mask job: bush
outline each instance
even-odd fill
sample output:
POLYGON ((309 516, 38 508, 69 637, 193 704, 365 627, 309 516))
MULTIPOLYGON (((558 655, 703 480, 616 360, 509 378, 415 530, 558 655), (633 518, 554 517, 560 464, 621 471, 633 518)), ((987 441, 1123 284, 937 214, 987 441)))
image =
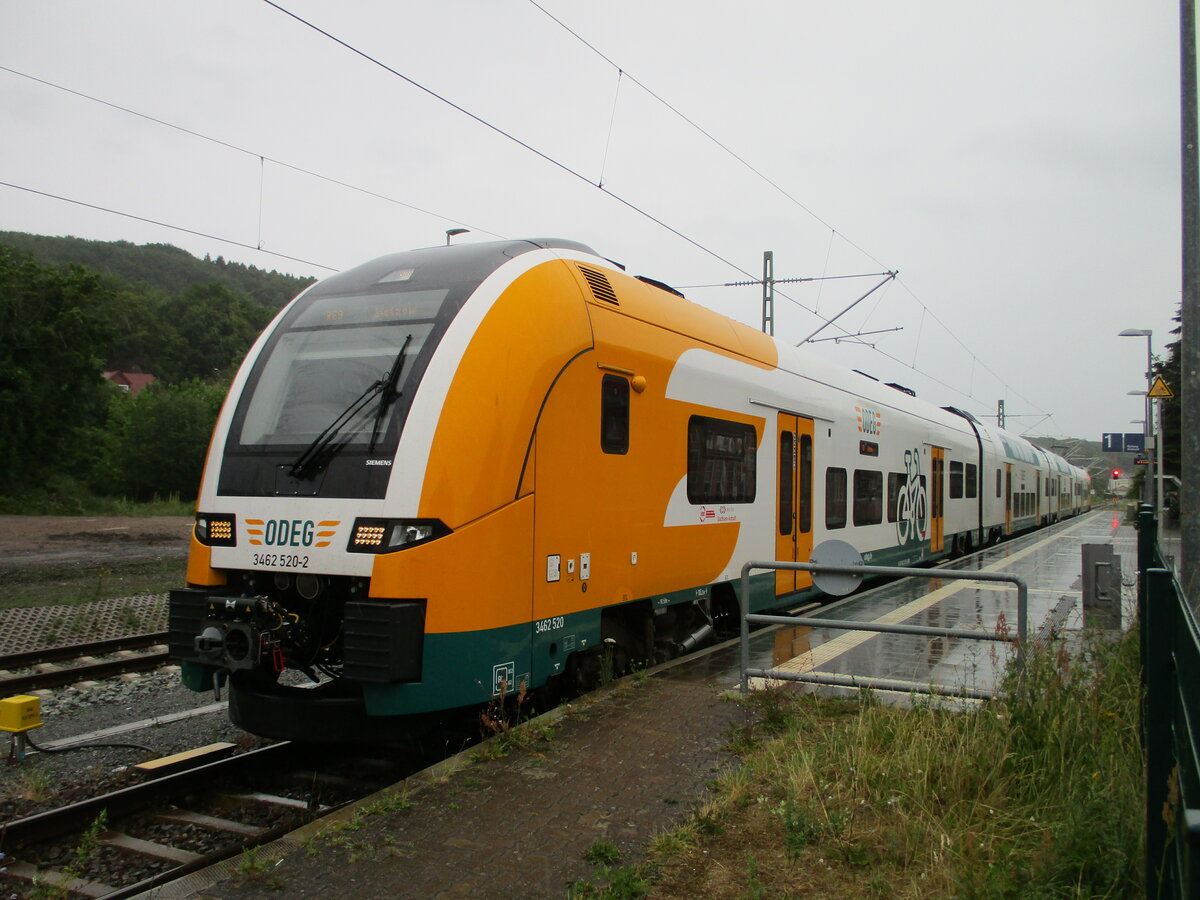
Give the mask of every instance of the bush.
POLYGON ((92 433, 96 453, 92 468, 93 489, 106 494, 122 494, 141 501, 174 495, 188 501, 196 496, 213 427, 227 388, 225 384, 208 384, 194 380, 173 386, 154 384, 134 398, 122 393, 111 398, 108 423, 92 433))

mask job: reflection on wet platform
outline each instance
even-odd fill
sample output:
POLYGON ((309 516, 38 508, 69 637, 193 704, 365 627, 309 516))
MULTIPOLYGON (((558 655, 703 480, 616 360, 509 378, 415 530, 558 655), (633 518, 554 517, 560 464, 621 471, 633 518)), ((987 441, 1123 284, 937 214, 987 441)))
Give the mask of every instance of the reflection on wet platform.
MULTIPOLYGON (((931 687, 940 692, 970 691, 987 693, 997 688, 1015 649, 1012 644, 947 637, 892 634, 804 626, 784 627, 751 636, 751 668, 777 668, 801 674, 884 678, 903 696, 915 688, 931 687)), ((1028 585, 1028 631, 1030 640, 1082 632, 1081 551, 1082 544, 1111 544, 1128 578, 1122 593, 1123 619, 1130 622, 1134 591, 1129 579, 1135 570, 1136 542, 1132 527, 1114 521, 1112 511, 1095 511, 944 564, 940 568, 1020 575, 1028 585)), ((804 612, 822 618, 974 630, 984 634, 1017 634, 1017 591, 1014 585, 933 578, 897 580, 804 612)), ((739 681, 736 641, 703 669, 730 688, 739 681)), ((848 689, 805 684, 800 689, 839 692, 848 689)))

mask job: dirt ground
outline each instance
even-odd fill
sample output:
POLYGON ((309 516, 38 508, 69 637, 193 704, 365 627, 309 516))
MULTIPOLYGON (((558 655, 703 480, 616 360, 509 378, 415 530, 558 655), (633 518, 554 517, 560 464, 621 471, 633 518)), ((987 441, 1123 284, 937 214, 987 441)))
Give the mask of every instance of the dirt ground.
POLYGON ((66 567, 116 564, 166 558, 185 558, 193 517, 160 516, 150 517, 28 516, 0 515, 0 571, 44 567, 66 567))

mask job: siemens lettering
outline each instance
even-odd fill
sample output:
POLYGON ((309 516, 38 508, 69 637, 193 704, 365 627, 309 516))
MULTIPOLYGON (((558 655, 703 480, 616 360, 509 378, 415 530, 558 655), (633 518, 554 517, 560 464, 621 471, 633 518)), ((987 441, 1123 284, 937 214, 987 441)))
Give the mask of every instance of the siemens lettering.
POLYGON ((310 520, 284 520, 268 520, 265 524, 263 542, 268 545, 277 546, 312 546, 315 529, 314 522, 310 520))

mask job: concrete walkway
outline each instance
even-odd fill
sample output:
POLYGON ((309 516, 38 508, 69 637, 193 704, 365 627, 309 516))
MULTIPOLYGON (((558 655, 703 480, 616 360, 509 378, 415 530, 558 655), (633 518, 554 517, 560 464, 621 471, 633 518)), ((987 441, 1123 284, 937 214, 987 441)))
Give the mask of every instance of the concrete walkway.
POLYGON ((409 780, 405 803, 382 802, 356 818, 350 810, 300 830, 258 852, 267 865, 252 878, 238 872, 238 858, 142 895, 146 897, 241 900, 252 898, 463 898, 562 898, 571 881, 588 878, 595 870, 584 854, 600 840, 618 847, 624 864, 638 861, 650 839, 680 823, 705 800, 707 785, 730 760, 722 750, 732 729, 748 721, 746 711, 711 685, 672 678, 626 679, 620 686, 577 702, 565 715, 545 717, 524 727, 530 740, 501 758, 486 761, 478 748, 409 780))

